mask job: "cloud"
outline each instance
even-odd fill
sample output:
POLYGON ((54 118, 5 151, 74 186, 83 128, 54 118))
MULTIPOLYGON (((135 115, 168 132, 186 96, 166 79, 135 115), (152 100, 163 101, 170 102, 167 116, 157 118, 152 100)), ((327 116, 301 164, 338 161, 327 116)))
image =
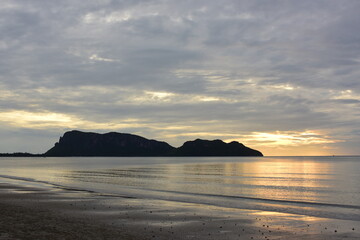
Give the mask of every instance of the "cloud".
MULTIPOLYGON (((64 130, 83 126, 83 130, 104 131, 111 130, 132 132, 152 138, 157 138, 178 145, 189 137, 207 137, 237 139, 257 133, 276 133, 297 134, 309 132, 321 132, 326 140, 321 146, 340 146, 337 151, 346 152, 353 146, 360 142, 359 137, 360 64, 359 1, 298 1, 294 2, 274 1, 270 3, 262 1, 160 1, 156 0, 146 1, 65 1, 57 2, 5 0, 0 7, 0 109, 2 124, 17 132, 21 129, 27 137, 36 135, 31 129, 36 129, 42 133, 41 139, 53 139, 54 134, 61 135, 64 130)), ((7 144, 1 151, 12 151, 11 144, 7 144)), ((3 127, 0 131, 8 136, 10 130, 3 127)), ((280 143, 274 140, 271 145, 274 151, 279 151, 274 145, 280 143)))
POLYGON ((100 57, 96 54, 94 54, 90 56, 89 59, 95 61, 111 62, 115 62, 119 60, 113 59, 100 57))

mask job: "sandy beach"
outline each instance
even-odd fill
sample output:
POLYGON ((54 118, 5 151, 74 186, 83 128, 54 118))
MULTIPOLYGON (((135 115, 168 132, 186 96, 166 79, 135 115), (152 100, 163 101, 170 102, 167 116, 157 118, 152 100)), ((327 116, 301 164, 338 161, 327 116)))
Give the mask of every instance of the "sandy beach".
POLYGON ((211 206, 166 201, 137 199, 118 196, 108 195, 64 189, 48 189, 5 184, 0 184, 0 239, 130 239, 267 239, 359 239, 359 222, 329 220, 309 217, 258 211, 228 209, 211 206))

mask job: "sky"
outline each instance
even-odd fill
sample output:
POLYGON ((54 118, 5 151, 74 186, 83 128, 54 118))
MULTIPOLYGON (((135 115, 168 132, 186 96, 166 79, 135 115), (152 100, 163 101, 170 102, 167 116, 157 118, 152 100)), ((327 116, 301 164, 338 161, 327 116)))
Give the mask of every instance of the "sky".
POLYGON ((234 140, 261 151, 265 155, 343 155, 360 154, 360 0, 304 0, 300 1, 214 0, 117 0, 66 0, 58 1, 36 0, 2 0, 0 7, 0 152, 23 152, 42 153, 51 148, 63 133, 73 129, 103 133, 114 131, 140 135, 150 139, 165 141, 176 147, 189 140, 200 139, 221 139, 227 142, 234 140))

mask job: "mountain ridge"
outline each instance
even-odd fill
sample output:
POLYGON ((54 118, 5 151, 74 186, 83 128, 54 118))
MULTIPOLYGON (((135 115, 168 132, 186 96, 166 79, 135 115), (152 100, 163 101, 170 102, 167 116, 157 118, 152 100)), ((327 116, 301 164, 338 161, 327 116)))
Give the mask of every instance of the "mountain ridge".
POLYGON ((42 155, 49 157, 60 156, 58 157, 71 156, 264 156, 261 152, 247 147, 240 143, 235 141, 226 143, 219 139, 213 140, 208 140, 198 139, 186 142, 181 146, 176 148, 165 142, 152 139, 148 139, 141 136, 125 133, 111 132, 102 134, 90 132, 84 132, 76 130, 66 132, 53 147, 42 155))

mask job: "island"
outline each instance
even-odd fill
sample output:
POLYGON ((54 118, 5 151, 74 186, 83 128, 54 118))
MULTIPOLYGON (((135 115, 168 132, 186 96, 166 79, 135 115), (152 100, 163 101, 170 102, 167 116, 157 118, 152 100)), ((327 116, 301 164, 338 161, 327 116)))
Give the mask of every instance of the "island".
POLYGON ((163 141, 152 140, 139 136, 127 133, 123 133, 111 132, 103 134, 90 132, 85 132, 75 130, 66 132, 54 146, 42 155, 48 157, 85 156, 149 156, 209 156, 263 156, 262 152, 247 147, 240 143, 235 141, 226 143, 221 140, 207 140, 197 139, 193 141, 188 141, 178 148, 176 148, 163 141))

